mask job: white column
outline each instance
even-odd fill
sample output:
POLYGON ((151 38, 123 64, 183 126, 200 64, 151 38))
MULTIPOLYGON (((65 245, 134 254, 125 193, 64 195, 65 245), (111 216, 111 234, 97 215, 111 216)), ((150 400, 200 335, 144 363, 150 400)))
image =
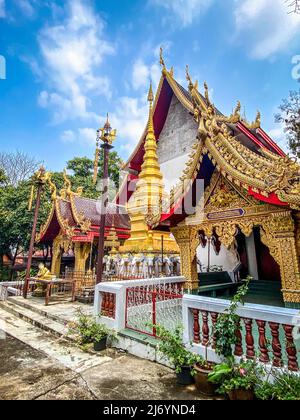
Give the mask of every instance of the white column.
POLYGON ((249 275, 254 278, 253 279, 257 280, 259 279, 258 268, 255 243, 254 233, 252 233, 250 237, 246 237, 246 248, 248 263, 249 275))

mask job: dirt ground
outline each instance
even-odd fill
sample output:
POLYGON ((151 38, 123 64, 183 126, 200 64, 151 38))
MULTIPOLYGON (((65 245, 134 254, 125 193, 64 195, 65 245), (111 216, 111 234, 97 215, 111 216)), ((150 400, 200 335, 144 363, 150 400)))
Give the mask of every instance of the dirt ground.
POLYGON ((186 387, 181 387, 176 384, 176 379, 173 371, 155 363, 111 350, 107 350, 107 355, 113 359, 101 365, 93 367, 79 373, 65 367, 55 360, 8 335, 5 340, 0 340, 0 400, 143 400, 197 400, 201 399, 194 386, 186 387))

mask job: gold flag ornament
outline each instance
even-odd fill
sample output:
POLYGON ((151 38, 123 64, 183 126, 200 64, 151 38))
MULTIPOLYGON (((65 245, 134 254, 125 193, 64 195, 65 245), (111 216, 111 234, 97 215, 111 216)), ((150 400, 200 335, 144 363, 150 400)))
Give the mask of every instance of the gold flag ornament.
POLYGON ((34 196, 34 194, 35 186, 33 185, 32 184, 29 198, 28 207, 28 211, 31 211, 32 209, 33 202, 34 196))

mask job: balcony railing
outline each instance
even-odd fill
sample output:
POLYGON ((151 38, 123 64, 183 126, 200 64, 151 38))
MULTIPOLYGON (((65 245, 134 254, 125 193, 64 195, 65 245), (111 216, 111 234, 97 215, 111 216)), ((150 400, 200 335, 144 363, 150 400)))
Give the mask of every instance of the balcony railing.
MULTIPOLYGON (((234 351, 235 357, 244 357, 248 359, 256 359, 265 364, 269 364, 275 367, 287 367, 290 371, 299 372, 299 366, 300 334, 300 316, 297 310, 250 304, 245 304, 245 306, 240 306, 237 311, 237 314, 240 318, 236 332, 237 339, 234 351)), ((188 295, 184 295, 183 302, 183 323, 185 330, 185 342, 192 342, 192 349, 197 353, 208 358, 208 361, 219 362, 220 358, 215 354, 216 339, 214 333, 214 327, 219 317, 230 305, 229 301, 204 297, 188 295)))

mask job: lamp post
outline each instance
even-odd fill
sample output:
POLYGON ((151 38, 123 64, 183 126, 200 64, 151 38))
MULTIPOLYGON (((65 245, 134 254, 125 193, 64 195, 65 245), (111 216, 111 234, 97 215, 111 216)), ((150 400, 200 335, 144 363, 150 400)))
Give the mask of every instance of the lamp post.
POLYGON ((44 167, 41 167, 38 172, 34 176, 34 182, 37 187, 37 195, 35 208, 33 224, 32 229, 30 244, 28 255, 27 266, 26 271, 25 282, 23 292, 23 296, 26 300, 27 297, 30 278, 30 272, 32 261, 33 252, 35 240, 39 209, 40 208, 41 196, 44 184, 46 183, 49 175, 46 171, 44 167))
POLYGON ((103 128, 97 130, 97 142, 102 141, 101 149, 103 149, 103 186, 101 202, 101 214, 99 236, 98 248, 97 269, 97 274, 96 278, 97 284, 102 283, 103 267, 104 250, 105 238, 105 228, 106 216, 108 204, 109 197, 108 196, 108 169, 109 151, 113 148, 112 144, 116 137, 116 130, 112 130, 109 119, 107 114, 107 120, 103 128))

